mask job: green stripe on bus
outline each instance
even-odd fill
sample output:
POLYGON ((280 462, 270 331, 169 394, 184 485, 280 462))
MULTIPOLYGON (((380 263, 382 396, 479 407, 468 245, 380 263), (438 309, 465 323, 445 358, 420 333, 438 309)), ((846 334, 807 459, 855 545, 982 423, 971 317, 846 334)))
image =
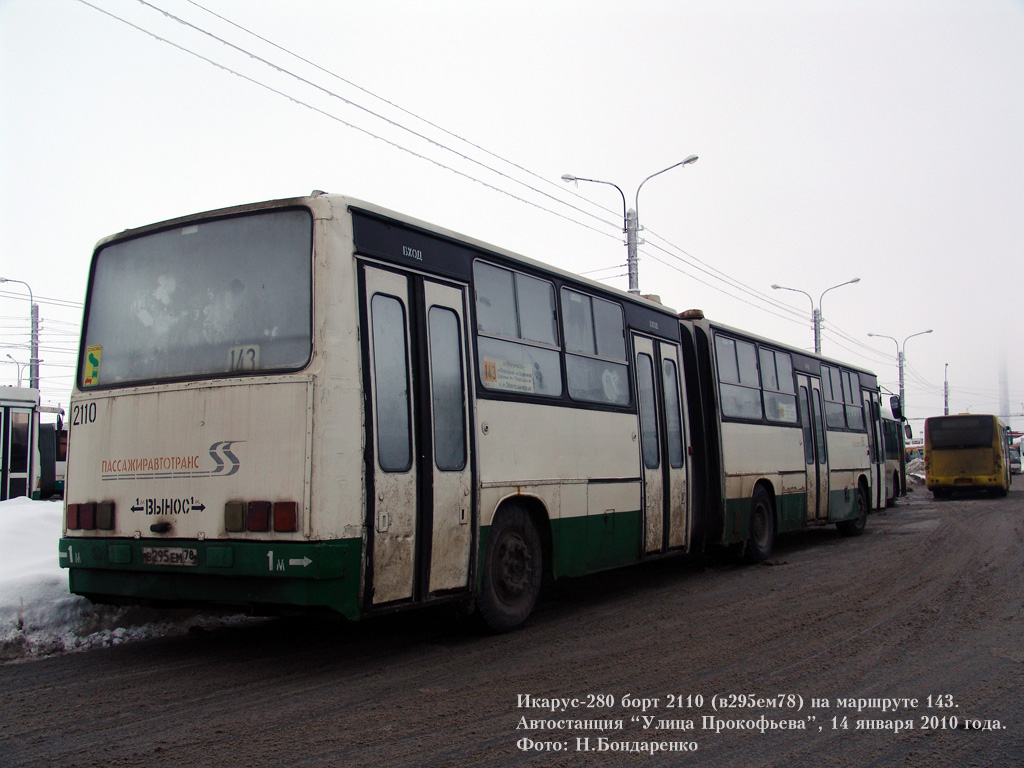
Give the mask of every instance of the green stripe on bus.
MULTIPOLYGON (((782 533, 804 529, 807 524, 807 499, 805 491, 783 495, 776 498, 776 531, 782 533)), ((749 535, 749 527, 750 497, 727 499, 725 524, 723 528, 723 544, 736 543, 746 540, 749 535)), ((859 512, 857 502, 857 488, 830 490, 828 523, 856 518, 859 512)))
POLYGON ((208 603, 282 604, 331 607, 352 620, 359 617, 358 598, 362 541, 358 539, 317 542, 153 540, 81 538, 62 538, 59 543, 60 565, 68 568, 71 592, 94 596, 99 602, 104 598, 139 598, 157 601, 200 601, 208 603), (195 553, 195 565, 147 564, 143 559, 185 562, 195 553))

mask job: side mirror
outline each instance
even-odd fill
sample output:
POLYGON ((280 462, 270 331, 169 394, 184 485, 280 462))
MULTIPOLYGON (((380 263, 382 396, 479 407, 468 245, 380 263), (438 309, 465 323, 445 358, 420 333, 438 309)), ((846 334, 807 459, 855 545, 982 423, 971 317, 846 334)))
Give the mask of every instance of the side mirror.
POLYGON ((906 439, 912 439, 913 437, 912 426, 907 422, 904 426, 904 431, 906 439))
POLYGON ((894 418, 899 421, 902 421, 904 417, 902 411, 901 402, 898 395, 894 395, 890 397, 890 407, 894 418))

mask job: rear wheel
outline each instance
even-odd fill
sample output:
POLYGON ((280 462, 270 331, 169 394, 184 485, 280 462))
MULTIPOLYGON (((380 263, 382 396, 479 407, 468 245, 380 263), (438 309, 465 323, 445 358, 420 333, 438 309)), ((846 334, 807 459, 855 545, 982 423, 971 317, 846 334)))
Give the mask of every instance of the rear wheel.
POLYGON ((506 632, 523 624, 532 612, 539 594, 543 569, 541 542, 535 526, 526 510, 517 505, 501 510, 490 527, 483 567, 481 591, 477 599, 477 611, 486 628, 495 632, 506 632))
POLYGON ((849 536, 859 536, 864 532, 866 525, 869 504, 868 501, 868 494, 865 486, 861 485, 858 489, 857 496, 857 517, 853 519, 839 522, 837 525, 838 530, 844 535, 849 536))
POLYGON ((770 556, 773 546, 775 525, 774 520, 774 510, 770 495, 759 485, 754 491, 751 501, 751 507, 749 525, 749 537, 743 558, 749 563, 761 563, 770 556))

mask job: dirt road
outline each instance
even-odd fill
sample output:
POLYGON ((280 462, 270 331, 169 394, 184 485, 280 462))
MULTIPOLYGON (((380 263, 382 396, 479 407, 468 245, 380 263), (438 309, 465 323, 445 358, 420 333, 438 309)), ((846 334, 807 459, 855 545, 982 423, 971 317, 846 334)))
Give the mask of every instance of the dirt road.
POLYGON ((498 637, 480 636, 445 612, 410 615, 350 627, 281 621, 0 667, 0 765, 5 766, 604 766, 1012 766, 1024 764, 1024 489, 1004 499, 975 498, 936 502, 920 488, 895 509, 872 516, 862 538, 844 539, 830 528, 781 539, 769 564, 751 567, 717 563, 704 568, 674 560, 555 585, 525 629, 498 637))

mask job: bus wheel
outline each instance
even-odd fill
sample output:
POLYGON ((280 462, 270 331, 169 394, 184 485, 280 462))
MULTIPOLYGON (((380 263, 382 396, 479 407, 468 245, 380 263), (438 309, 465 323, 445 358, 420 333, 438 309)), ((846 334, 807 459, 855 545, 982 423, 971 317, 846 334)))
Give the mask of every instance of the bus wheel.
POLYGON ((868 510, 868 498, 866 488, 862 485, 858 488, 857 499, 857 517, 851 520, 842 521, 836 524, 838 529, 844 536, 859 536, 864 532, 866 525, 868 510))
POLYGON ((902 493, 898 473, 893 473, 892 481, 893 495, 891 499, 887 497, 885 506, 888 508, 896 506, 899 497, 902 493))
POLYGON ((765 561, 770 555, 773 547, 774 535, 774 511, 770 496, 762 487, 757 487, 754 491, 751 502, 749 537, 743 558, 749 563, 759 563, 765 561))
POLYGON ((485 626, 493 632, 505 632, 520 626, 531 614, 539 594, 543 569, 540 537, 528 513, 521 506, 510 506, 500 511, 491 526, 483 566, 481 591, 477 599, 477 611, 485 626))

